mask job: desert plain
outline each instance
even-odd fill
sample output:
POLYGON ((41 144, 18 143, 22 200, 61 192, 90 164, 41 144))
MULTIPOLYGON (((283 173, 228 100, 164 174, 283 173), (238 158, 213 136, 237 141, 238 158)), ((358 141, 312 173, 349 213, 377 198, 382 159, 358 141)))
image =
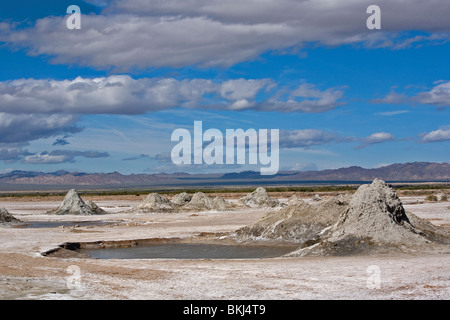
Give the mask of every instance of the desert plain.
MULTIPOLYGON (((42 223, 54 223, 47 226, 34 228, 7 224, 0 225, 0 299, 111 300, 115 299, 136 300, 181 300, 238 299, 243 300, 344 299, 422 299, 445 300, 450 298, 450 246, 444 245, 425 250, 412 249, 402 252, 332 256, 263 258, 255 259, 95 259, 83 256, 74 256, 63 250, 59 254, 45 255, 65 243, 123 241, 146 239, 177 239, 202 242, 218 239, 243 227, 254 224, 272 208, 241 208, 227 211, 213 210, 166 213, 137 213, 129 211, 140 203, 144 196, 85 196, 85 200, 92 200, 108 213, 103 215, 82 216, 78 215, 49 215, 45 213, 59 206, 63 197, 2 198, 0 205, 25 224, 42 223)), ((437 226, 450 228, 450 201, 427 202, 424 195, 400 196, 405 210, 437 226)), ((285 203, 293 193, 271 193, 271 197, 285 203)), ((231 202, 236 201, 240 195, 221 195, 231 202)), ((310 195, 298 193, 298 197, 312 202, 310 195)), ((328 195, 322 193, 321 198, 327 199, 328 195)))

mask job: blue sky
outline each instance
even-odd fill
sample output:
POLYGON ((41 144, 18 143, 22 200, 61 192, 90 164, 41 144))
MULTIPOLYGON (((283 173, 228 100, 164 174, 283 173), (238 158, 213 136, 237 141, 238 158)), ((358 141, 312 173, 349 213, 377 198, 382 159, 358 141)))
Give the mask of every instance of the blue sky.
POLYGON ((15 170, 52 171, 61 170, 95 172, 149 173, 182 171, 196 173, 260 170, 258 165, 195 165, 178 167, 172 163, 169 154, 176 143, 171 141, 171 133, 178 128, 192 129, 194 121, 202 121, 204 129, 280 129, 280 170, 318 170, 356 165, 371 168, 394 163, 420 161, 449 162, 450 130, 449 116, 450 96, 450 3, 446 1, 377 1, 381 11, 381 30, 369 30, 366 26, 368 1, 234 0, 188 0, 144 1, 140 0, 32 1, 0 2, 0 173, 15 170), (68 5, 78 5, 81 10, 81 30, 69 30, 66 26, 68 5))

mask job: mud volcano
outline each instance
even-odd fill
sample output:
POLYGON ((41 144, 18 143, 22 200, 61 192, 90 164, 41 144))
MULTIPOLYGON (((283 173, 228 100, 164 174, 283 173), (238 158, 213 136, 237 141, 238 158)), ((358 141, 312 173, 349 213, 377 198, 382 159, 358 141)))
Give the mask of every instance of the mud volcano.
POLYGON ((170 200, 162 196, 157 193, 151 193, 135 208, 131 210, 135 212, 150 213, 165 213, 174 212, 176 207, 170 200))
POLYGON ((106 214, 107 212, 100 208, 94 203, 92 201, 84 202, 79 195, 76 190, 73 189, 68 192, 63 201, 61 205, 56 209, 47 212, 47 214, 64 215, 95 215, 106 214))
POLYGON ((289 255, 292 256, 365 254, 363 253, 389 252, 393 250, 408 250, 432 244, 443 245, 450 245, 450 238, 448 229, 435 226, 411 213, 406 213, 400 200, 394 190, 381 180, 375 179, 372 184, 362 185, 352 197, 336 197, 330 200, 322 200, 312 204, 308 204, 300 200, 291 201, 288 206, 276 212, 270 212, 253 225, 242 228, 236 231, 236 237, 243 239, 282 239, 302 243, 303 248, 289 255))
POLYGON ((270 197, 265 188, 259 186, 256 190, 240 198, 239 201, 243 204, 249 207, 256 208, 272 208, 276 207, 280 205, 279 201, 270 197))
POLYGON ((177 206, 181 206, 186 204, 190 202, 192 198, 188 193, 184 192, 183 192, 174 196, 171 202, 177 206))
POLYGON ((193 196, 190 201, 180 208, 183 210, 188 211, 218 210, 226 210, 232 206, 222 198, 218 196, 213 199, 207 196, 202 192, 196 192, 193 196))
POLYGON ((226 210, 232 206, 221 197, 216 197, 212 199, 201 192, 197 192, 192 197, 188 194, 184 192, 176 195, 170 200, 156 193, 151 193, 137 206, 131 210, 132 212, 145 213, 172 213, 196 211, 215 210, 226 210))

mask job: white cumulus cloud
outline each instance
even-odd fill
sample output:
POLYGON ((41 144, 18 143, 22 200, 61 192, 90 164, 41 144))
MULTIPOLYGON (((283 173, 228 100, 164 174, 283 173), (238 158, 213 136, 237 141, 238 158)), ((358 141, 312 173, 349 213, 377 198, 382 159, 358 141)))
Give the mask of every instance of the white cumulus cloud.
MULTIPOLYGON (((189 79, 179 80, 172 78, 141 78, 135 79, 127 75, 114 75, 109 77, 89 78, 78 77, 72 80, 36 79, 19 79, 10 81, 0 82, 0 111, 11 114, 24 113, 108 114, 143 114, 149 112, 179 107, 192 108, 232 110, 245 110, 289 112, 300 112, 315 113, 329 111, 342 104, 343 91, 335 88, 320 90, 311 84, 303 84, 291 93, 288 101, 278 98, 277 92, 281 90, 272 79, 236 79, 219 82, 206 79, 189 79), (263 93, 269 97, 258 99, 258 93, 263 93)), ((48 116, 50 120, 56 116, 48 116)))
POLYGON ((359 149, 367 147, 371 145, 381 143, 395 140, 395 136, 390 133, 384 132, 376 132, 365 138, 361 138, 361 144, 355 148, 359 149))
POLYGON ((433 131, 423 134, 420 140, 420 142, 428 143, 429 142, 435 142, 450 141, 450 127, 446 127, 433 131))
POLYGON ((308 43, 327 45, 357 44, 369 47, 389 47, 395 49, 445 41, 449 39, 450 22, 448 18, 450 3, 446 0, 421 1, 417 0, 394 1, 386 0, 376 1, 382 12, 382 29, 376 32, 366 29, 367 9, 373 2, 365 0, 335 1, 323 0, 308 1, 304 0, 176 0, 154 1, 135 0, 107 1, 90 0, 96 4, 100 3, 103 8, 101 14, 83 14, 81 30, 68 30, 66 26, 67 16, 52 16, 37 20, 32 27, 18 28, 5 22, 0 27, 0 40, 14 47, 24 48, 32 55, 43 55, 52 57, 54 63, 75 64, 103 69, 126 71, 136 68, 200 66, 207 67, 215 66, 228 67, 237 63, 254 59, 266 51, 294 52, 308 43), (420 30, 429 34, 410 36, 401 32, 411 30, 420 30))

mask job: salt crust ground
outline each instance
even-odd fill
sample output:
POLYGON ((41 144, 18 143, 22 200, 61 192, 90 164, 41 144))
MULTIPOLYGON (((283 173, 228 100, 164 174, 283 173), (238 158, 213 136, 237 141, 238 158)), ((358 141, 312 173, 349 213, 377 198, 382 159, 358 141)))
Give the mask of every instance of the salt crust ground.
MULTIPOLYGON (((240 260, 118 260, 69 259, 42 257, 40 253, 66 242, 108 240, 123 240, 162 237, 190 237, 202 232, 230 232, 255 222, 265 213, 265 209, 250 209, 228 212, 195 212, 172 214, 146 214, 114 213, 133 208, 140 201, 97 201, 98 206, 114 214, 98 216, 51 216, 42 214, 58 206, 59 202, 15 202, 0 203, 0 205, 22 221, 85 221, 106 220, 120 223, 90 227, 25 229, 0 226, 0 299, 444 299, 450 299, 450 248, 443 247, 431 252, 413 252, 406 254, 375 256, 281 258, 272 259, 240 260), (71 282, 73 266, 81 271, 80 282, 75 285, 71 282), (367 271, 374 270, 371 266, 377 266, 379 271, 379 288, 374 283, 374 274, 367 271)), ((401 198, 407 210, 438 225, 448 225, 450 221, 450 202, 434 203, 423 203, 423 198, 401 198)))

